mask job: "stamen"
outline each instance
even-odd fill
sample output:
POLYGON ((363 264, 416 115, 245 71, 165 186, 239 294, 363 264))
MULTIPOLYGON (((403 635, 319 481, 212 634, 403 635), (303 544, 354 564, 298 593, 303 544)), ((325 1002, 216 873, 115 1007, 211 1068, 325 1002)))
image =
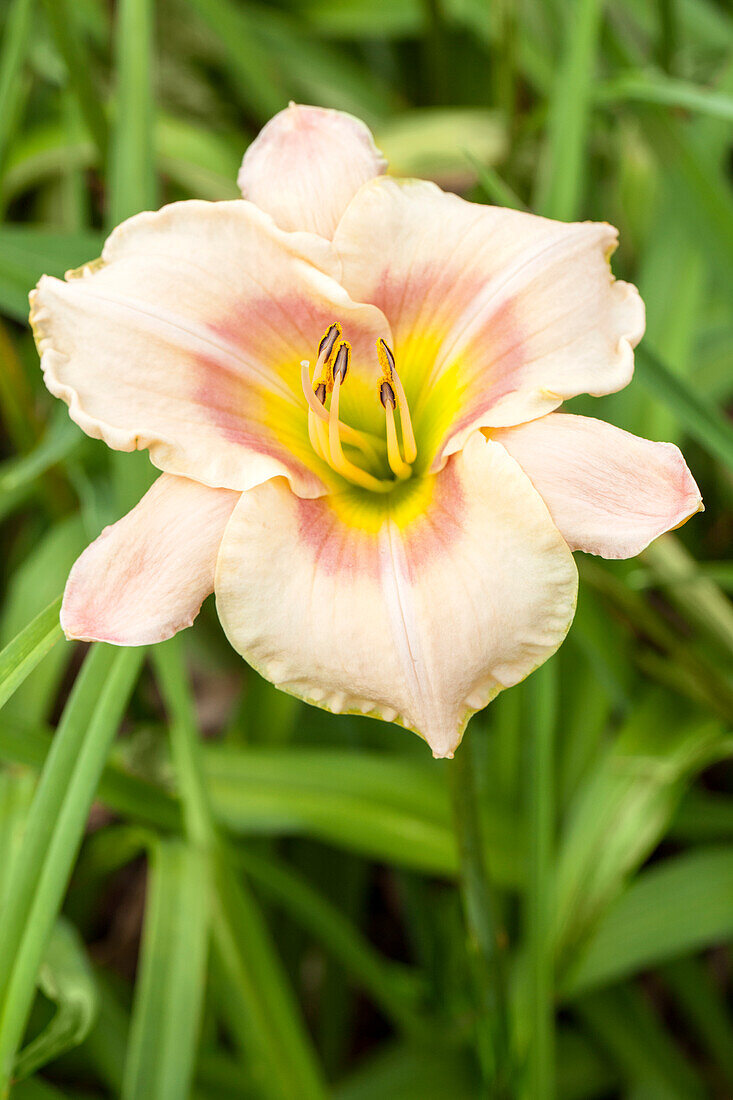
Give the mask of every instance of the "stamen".
POLYGON ((396 370, 395 359, 391 349, 381 337, 377 342, 377 349, 378 357, 387 381, 391 383, 399 410, 403 449, 407 463, 413 463, 417 455, 417 448, 408 404, 404 389, 396 370))
MULTIPOLYGON (((329 413, 324 406, 329 386, 325 381, 320 381, 315 387, 310 378, 310 362, 304 359, 301 363, 301 381, 303 392, 309 407, 309 436, 312 435, 310 425, 311 415, 323 425, 328 425, 329 413)), ((383 445, 382 441, 365 432, 360 431, 347 425, 341 425, 341 429, 344 443, 351 445, 361 450, 363 454, 371 460, 377 460, 379 452, 379 447, 383 445)), ((320 355, 314 373, 314 381, 318 376, 318 364, 321 360, 320 355)), ((328 372, 330 381, 331 374, 330 366, 328 372)), ((329 451, 326 446, 326 456, 329 451)), ((319 448, 314 447, 317 453, 319 448)))
POLYGON ((329 327, 319 343, 318 350, 318 361, 316 371, 318 371, 318 364, 327 361, 330 357, 337 340, 341 336, 342 330, 341 326, 338 322, 334 322, 329 327))
POLYGON ((387 379, 391 381, 393 375, 396 369, 394 354, 386 343, 382 337, 377 342, 377 351, 380 364, 387 379))
POLYGON ((308 431, 311 444, 317 456, 328 463, 328 440, 326 426, 328 419, 328 414, 323 406, 326 398, 326 385, 322 382, 314 389, 310 379, 309 369, 310 365, 308 360, 302 360, 301 365, 301 379, 303 391, 308 403, 308 431))
POLYGON ((328 328, 319 343, 316 365, 314 371, 314 387, 318 384, 325 384, 327 393, 330 393, 333 385, 332 368, 335 347, 342 334, 342 328, 339 322, 335 320, 328 328))
POLYGON ((304 393, 309 400, 308 417, 308 430, 310 442, 315 452, 323 461, 328 462, 328 441, 326 425, 327 415, 323 406, 326 399, 326 388, 324 383, 319 384, 314 391, 310 381, 308 360, 305 360, 301 363, 304 393), (317 408, 319 415, 315 415, 317 408))
POLYGON ((342 384, 345 381, 350 362, 350 356, 351 348, 349 343, 344 341, 340 345, 334 361, 333 372, 334 386, 338 378, 342 384))
POLYGON ((347 479, 365 488, 378 492, 388 492, 394 487, 392 482, 379 480, 350 462, 344 455, 341 438, 341 426, 339 420, 340 390, 348 370, 351 348, 347 342, 342 342, 336 357, 334 373, 334 382, 329 417, 329 439, 330 463, 333 469, 347 479))
MULTIPOLYGON (((304 395, 308 403, 310 410, 318 417, 324 420, 328 420, 328 415, 323 406, 323 402, 317 396, 310 378, 310 364, 308 360, 303 360, 301 363, 301 382, 304 395)), ((324 385, 324 401, 325 399, 325 384, 321 383, 324 385)), ((317 369, 314 373, 315 378, 317 375, 317 369)))
POLYGON ((395 395, 390 383, 385 380, 380 384, 380 400, 385 410, 389 405, 394 411, 395 405, 395 395))
POLYGON ((386 420, 388 460, 391 469, 396 476, 403 479, 409 477, 412 471, 411 467, 403 461, 400 453, 396 429, 394 412, 395 408, 395 393, 390 383, 385 380, 380 384, 380 400, 385 410, 386 420))

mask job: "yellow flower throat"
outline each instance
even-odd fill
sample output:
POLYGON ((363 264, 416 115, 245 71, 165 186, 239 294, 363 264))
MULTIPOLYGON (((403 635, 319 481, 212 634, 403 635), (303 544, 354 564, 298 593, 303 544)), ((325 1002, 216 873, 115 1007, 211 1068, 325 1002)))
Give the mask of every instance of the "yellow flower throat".
POLYGON ((339 416, 340 395, 349 371, 351 352, 350 343, 341 339, 342 327, 337 321, 330 325, 319 344, 317 359, 312 377, 308 359, 301 362, 301 382, 308 406, 308 427, 310 442, 317 455, 346 480, 371 491, 383 493, 391 491, 397 482, 409 478, 417 455, 417 449, 407 399, 395 367, 394 355, 383 339, 377 340, 377 353, 382 372, 378 390, 378 396, 385 413, 387 459, 395 479, 381 479, 349 459, 344 452, 344 444, 358 449, 367 465, 376 465, 384 451, 385 440, 342 423, 339 416), (396 410, 399 414, 401 447, 397 431, 396 410))

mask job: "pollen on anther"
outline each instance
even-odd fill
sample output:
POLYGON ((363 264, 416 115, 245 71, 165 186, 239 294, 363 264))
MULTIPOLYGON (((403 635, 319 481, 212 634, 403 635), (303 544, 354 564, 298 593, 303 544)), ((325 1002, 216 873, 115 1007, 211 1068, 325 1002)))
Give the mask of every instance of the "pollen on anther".
POLYGON ((334 346, 342 331, 341 325, 337 322, 333 322, 329 327, 319 343, 318 350, 318 358, 328 359, 333 351, 334 346))
POLYGON ((394 355, 392 351, 383 338, 379 338, 377 345, 378 358, 386 377, 391 380, 396 367, 394 355))

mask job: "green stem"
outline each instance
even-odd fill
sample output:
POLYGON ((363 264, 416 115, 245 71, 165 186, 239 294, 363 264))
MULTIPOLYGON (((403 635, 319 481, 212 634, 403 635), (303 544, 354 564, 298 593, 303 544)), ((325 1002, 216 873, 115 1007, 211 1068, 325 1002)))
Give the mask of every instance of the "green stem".
POLYGON ((554 1093, 555 1068, 554 1061, 554 989, 552 919, 552 869, 554 818, 553 744, 556 719, 556 682, 554 665, 546 665, 534 673, 527 686, 531 715, 531 738, 527 796, 528 804, 529 838, 526 916, 529 963, 529 1026, 530 1042, 528 1057, 527 1096, 535 1100, 550 1100, 554 1093))
POLYGON ((451 767, 454 824, 459 856, 459 880, 466 927, 468 952, 472 967, 479 1008, 477 1024, 477 1047, 486 1082, 494 1098, 508 1097, 511 1073, 509 1047, 508 1000, 498 915, 485 858, 477 793, 473 770, 473 758, 470 734, 458 751, 451 767))

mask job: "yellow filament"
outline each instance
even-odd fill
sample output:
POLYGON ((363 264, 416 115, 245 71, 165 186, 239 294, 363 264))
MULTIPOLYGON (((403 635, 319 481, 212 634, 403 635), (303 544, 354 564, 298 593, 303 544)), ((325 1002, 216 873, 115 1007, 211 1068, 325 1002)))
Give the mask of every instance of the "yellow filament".
MULTIPOLYGON (((311 435, 310 418, 311 411, 318 422, 322 422, 322 426, 329 423, 329 413, 318 398, 315 392, 318 376, 318 362, 314 374, 312 383, 309 374, 310 365, 308 360, 302 360, 301 365, 301 382, 304 394, 309 406, 309 435, 311 435)), ((369 459, 377 459, 378 451, 374 444, 382 441, 376 440, 367 433, 359 431, 342 423, 340 427, 344 442, 359 448, 369 459)), ((319 437, 327 436, 327 432, 322 432, 317 429, 319 437)), ((324 378, 322 383, 327 384, 324 378)), ((314 447, 317 453, 319 448, 314 447)))
POLYGON ((301 379, 304 393, 308 402, 308 430, 310 442, 316 454, 323 460, 330 464, 328 436, 328 413, 315 393, 309 374, 309 361, 303 360, 301 364, 301 379))
POLYGON ((319 418, 314 418, 316 435, 318 440, 320 450, 326 462, 331 464, 329 438, 329 426, 327 421, 325 422, 319 418))
POLYGON ((405 392, 396 370, 392 370, 392 382, 400 415, 400 421, 403 447, 406 463, 413 463, 417 456, 417 448, 408 404, 405 392))
POLYGON ((339 409, 341 382, 341 374, 334 381, 334 385, 330 407, 328 437, 330 456, 330 464, 334 470, 346 479, 364 488, 378 492, 389 492, 393 487, 393 482, 379 480, 350 462, 344 454, 340 434, 339 409))
POLYGON ((394 354, 384 340, 380 338, 377 342, 377 355, 383 372, 384 378, 391 386, 395 394, 397 406, 399 410, 403 447, 406 463, 413 463, 417 455, 417 448, 408 404, 404 389, 396 370, 394 354))
POLYGON ((399 478, 404 479, 409 477, 412 471, 411 466, 405 463, 401 456, 397 436, 394 411, 393 407, 388 401, 385 405, 388 458, 390 467, 395 475, 399 478))

